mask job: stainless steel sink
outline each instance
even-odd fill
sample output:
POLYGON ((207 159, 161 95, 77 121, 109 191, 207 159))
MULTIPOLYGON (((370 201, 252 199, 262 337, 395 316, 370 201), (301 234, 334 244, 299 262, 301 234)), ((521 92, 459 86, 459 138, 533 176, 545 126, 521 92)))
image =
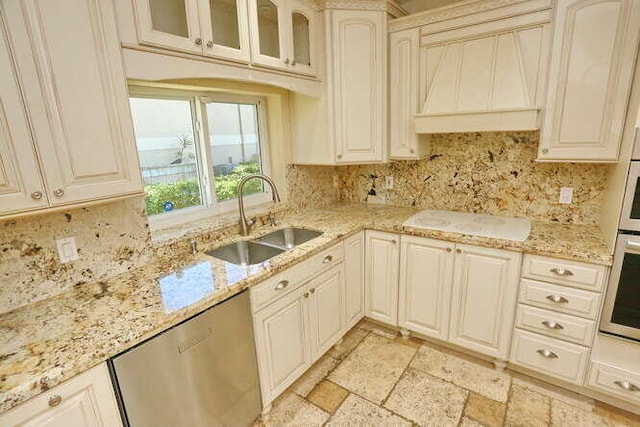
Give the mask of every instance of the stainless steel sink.
POLYGON ((284 249, 268 245, 261 244, 254 241, 239 241, 218 248, 210 251, 205 252, 206 254, 237 265, 252 265, 259 264, 284 252, 284 249))
POLYGON ((284 249, 290 249, 301 244, 319 236, 323 234, 323 232, 313 230, 291 227, 287 227, 268 234, 256 240, 256 241, 284 249))

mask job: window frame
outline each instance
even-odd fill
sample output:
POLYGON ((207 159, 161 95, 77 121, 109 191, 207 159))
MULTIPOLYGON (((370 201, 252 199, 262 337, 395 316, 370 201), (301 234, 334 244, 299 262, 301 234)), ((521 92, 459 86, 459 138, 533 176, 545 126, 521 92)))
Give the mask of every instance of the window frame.
MULTIPOLYGON (((165 99, 170 100, 181 100, 190 102, 194 141, 196 153, 197 175, 203 204, 160 214, 147 215, 149 225, 152 231, 176 227, 187 223, 238 210, 238 198, 218 202, 216 195, 211 152, 208 139, 208 126, 206 114, 206 102, 249 104, 256 105, 261 173, 269 175, 271 168, 268 133, 267 103, 265 97, 260 96, 201 90, 187 90, 162 88, 143 86, 129 86, 129 98, 165 99)), ((264 186, 264 192, 244 196, 244 204, 245 208, 259 207, 272 201, 272 192, 269 186, 264 186)))

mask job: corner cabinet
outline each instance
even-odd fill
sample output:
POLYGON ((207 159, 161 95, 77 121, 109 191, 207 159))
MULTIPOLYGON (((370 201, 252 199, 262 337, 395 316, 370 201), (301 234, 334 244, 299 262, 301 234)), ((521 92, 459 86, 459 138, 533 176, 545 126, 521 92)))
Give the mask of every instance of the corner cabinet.
POLYGON ((399 236, 391 233, 372 231, 365 231, 366 272, 365 279, 366 288, 365 297, 365 315, 372 319, 395 326, 398 324, 398 282, 399 260, 399 236))
POLYGON ((56 427, 60 426, 75 427, 102 426, 118 427, 123 426, 106 363, 103 363, 95 367, 0 415, 0 425, 4 426, 43 427, 56 427))
POLYGON ((346 324, 347 330, 356 325, 364 316, 364 296, 365 292, 364 283, 365 266, 364 251, 364 232, 360 232, 355 235, 346 239, 344 243, 345 258, 347 261, 344 266, 345 272, 345 302, 346 324))
POLYGON ((5 64, 1 86, 2 96, 0 154, 5 172, 0 180, 0 188, 5 188, 0 197, 3 202, 0 215, 14 214, 26 211, 74 204, 133 194, 143 194, 118 37, 111 3, 97 0, 64 0, 56 2, 41 0, 1 2, 2 40, 0 44, 0 60, 5 64))
POLYGON ((538 160, 561 161, 616 161, 618 157, 640 35, 640 3, 636 0, 556 0, 555 5, 554 30, 547 103, 538 156, 538 160))

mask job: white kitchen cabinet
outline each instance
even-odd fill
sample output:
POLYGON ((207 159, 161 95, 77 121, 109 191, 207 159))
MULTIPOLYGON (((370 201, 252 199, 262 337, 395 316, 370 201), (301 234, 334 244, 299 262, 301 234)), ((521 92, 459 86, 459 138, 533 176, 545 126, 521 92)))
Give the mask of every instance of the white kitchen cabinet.
POLYGON ((636 0, 557 0, 555 4, 553 47, 550 64, 547 104, 538 155, 538 160, 561 161, 616 161, 618 157, 638 46, 638 38, 640 34, 640 3, 636 0))
POLYGON ((427 155, 430 147, 426 138, 415 132, 414 116, 419 113, 419 82, 420 50, 419 44, 420 34, 419 27, 405 30, 389 34, 389 84, 392 89, 389 93, 389 157, 393 159, 417 159, 427 155))
POLYGON ((455 245, 449 242, 409 236, 401 236, 400 261, 399 312, 398 321, 399 327, 446 341, 448 338, 452 281, 453 279, 454 255, 453 250, 455 245))
POLYGON ((364 280, 365 267, 364 252, 364 233, 360 232, 355 235, 348 238, 344 241, 345 262, 344 266, 345 276, 345 305, 346 329, 349 330, 359 322, 364 316, 364 297, 365 293, 364 280))
POLYGON ((308 322, 308 307, 306 300, 307 289, 303 286, 283 297, 254 315, 254 333, 256 340, 256 348, 262 395, 263 405, 267 405, 303 373, 305 372, 310 363, 310 345, 307 335, 309 329, 308 322))
POLYGON ((0 416, 0 425, 8 427, 18 426, 29 427, 79 427, 102 426, 123 426, 106 363, 103 363, 81 374, 14 408, 0 416))
POLYGON ((28 119, 22 100, 18 80, 19 76, 7 43, 7 37, 2 26, 0 31, 0 105, 0 213, 22 211, 45 208, 48 204, 47 197, 43 192, 44 186, 42 179, 38 171, 38 162, 31 138, 28 119))
POLYGON ((398 283, 399 261, 399 236, 395 234, 375 231, 366 231, 365 236, 366 241, 365 246, 366 265, 365 282, 365 316, 394 326, 398 325, 398 283))
POLYGON ((521 259, 521 254, 509 251, 458 244, 456 248, 455 265, 452 295, 449 341, 460 346, 494 357, 500 360, 506 360, 509 350, 517 298, 521 259))
MULTIPOLYGON (((43 200, 47 199, 50 206, 59 206, 143 192, 119 44, 111 2, 92 0, 66 0, 55 2, 40 0, 21 1, 3 2, 0 6, 8 33, 17 73, 39 160, 39 167, 22 170, 17 174, 30 178, 24 180, 34 186, 42 172, 43 187, 27 189, 35 198, 40 191, 43 200)), ((20 118, 13 119, 8 128, 19 126, 20 118)), ((3 213, 13 213, 15 205, 5 209, 3 204, 3 213)), ((32 143, 29 138, 19 142, 25 145, 32 143)), ((13 162, 12 167, 25 167, 21 163, 13 162)))
POLYGON ((310 281, 307 285, 308 299, 310 317, 309 328, 311 343, 311 350, 314 361, 322 355, 342 337, 346 331, 344 315, 344 270, 342 265, 338 265, 310 281))
POLYGON ((300 0, 249 0, 249 10, 252 62, 256 64, 274 68, 283 69, 287 71, 312 75, 316 74, 317 27, 319 14, 300 0))
POLYGON ((205 55, 246 62, 250 60, 249 43, 249 34, 247 16, 247 0, 178 0, 174 1, 154 0, 134 0, 137 33, 140 43, 205 55))

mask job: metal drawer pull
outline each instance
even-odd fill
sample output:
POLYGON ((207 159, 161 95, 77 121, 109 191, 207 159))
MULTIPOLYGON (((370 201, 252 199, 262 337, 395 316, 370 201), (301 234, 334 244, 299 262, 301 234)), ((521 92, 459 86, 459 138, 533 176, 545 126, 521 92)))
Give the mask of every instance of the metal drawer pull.
POLYGON ((322 262, 324 263, 322 264, 325 264, 331 262, 333 260, 333 256, 332 255, 329 255, 325 256, 322 262))
POLYGON ((566 303, 570 302, 564 297, 556 293, 546 296, 546 299, 556 303, 566 303))
POLYGON ((540 349, 536 352, 540 355, 546 358, 553 359, 554 359, 558 358, 557 354, 549 350, 545 349, 540 349))
POLYGON ((282 280, 284 281, 280 281, 274 288, 274 290, 280 290, 284 289, 289 285, 289 281, 287 280, 282 280))
POLYGON ((62 397, 59 395, 54 395, 49 398, 48 405, 51 407, 55 407, 59 405, 62 401, 62 397))
POLYGON ((564 329, 562 325, 554 321, 550 321, 546 320, 540 323, 549 329, 561 330, 564 329))
POLYGON ((568 276, 573 276, 573 275, 572 271, 566 269, 560 268, 553 268, 549 271, 559 276, 567 277, 568 276))
POLYGON ((618 380, 613 383, 617 385, 627 391, 631 391, 633 392, 640 391, 640 387, 639 387, 632 383, 626 380, 618 380))

